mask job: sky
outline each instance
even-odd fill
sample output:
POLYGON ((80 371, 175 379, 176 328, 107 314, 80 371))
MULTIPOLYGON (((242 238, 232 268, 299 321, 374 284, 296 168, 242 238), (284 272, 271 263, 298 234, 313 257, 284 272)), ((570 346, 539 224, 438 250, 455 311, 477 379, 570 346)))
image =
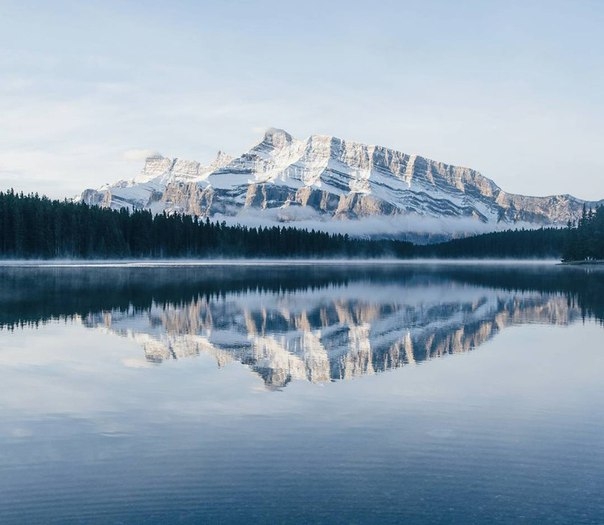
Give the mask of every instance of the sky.
POLYGON ((238 156, 260 141, 266 127, 281 127, 300 139, 319 133, 389 148, 479 170, 506 191, 530 195, 569 193, 584 199, 604 199, 604 103, 604 2, 596 0, 498 1, 324 1, 242 0, 202 1, 0 1, 0 190, 36 191, 56 198, 76 196, 84 189, 136 176, 150 152, 209 163, 219 150, 238 156))

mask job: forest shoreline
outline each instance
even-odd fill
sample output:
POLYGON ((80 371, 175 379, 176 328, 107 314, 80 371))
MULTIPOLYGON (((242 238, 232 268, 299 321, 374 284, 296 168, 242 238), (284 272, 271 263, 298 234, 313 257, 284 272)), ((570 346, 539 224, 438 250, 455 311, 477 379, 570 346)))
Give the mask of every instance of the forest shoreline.
POLYGON ((287 265, 296 266, 319 265, 333 266, 338 265, 402 265, 425 264, 464 265, 569 265, 571 263, 561 263, 559 259, 551 258, 440 258, 284 258, 232 258, 138 258, 116 259, 9 259, 0 258, 0 267, 43 267, 114 266, 146 266, 151 267, 158 266, 216 266, 220 265, 229 266, 283 266, 287 265))

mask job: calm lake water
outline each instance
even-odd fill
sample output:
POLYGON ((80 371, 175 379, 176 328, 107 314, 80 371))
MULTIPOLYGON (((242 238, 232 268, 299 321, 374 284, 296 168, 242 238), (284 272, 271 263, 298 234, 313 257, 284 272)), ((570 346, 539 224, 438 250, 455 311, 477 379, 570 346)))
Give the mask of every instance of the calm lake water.
POLYGON ((543 265, 440 265, 427 263, 370 265, 178 266, 0 267, 0 523, 460 523, 602 524, 604 516, 604 271, 543 265))

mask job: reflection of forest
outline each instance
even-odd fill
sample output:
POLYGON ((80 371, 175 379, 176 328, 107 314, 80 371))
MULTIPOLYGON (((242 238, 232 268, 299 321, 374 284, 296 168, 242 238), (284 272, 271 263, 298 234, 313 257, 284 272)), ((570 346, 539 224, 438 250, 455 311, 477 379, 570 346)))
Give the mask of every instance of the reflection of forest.
POLYGON ((0 324, 6 328, 69 317, 83 320, 86 327, 101 327, 133 339, 143 347, 147 361, 155 362, 203 354, 213 355, 220 366, 233 360, 246 364, 258 373, 269 387, 280 387, 295 379, 319 382, 356 377, 475 348, 509 325, 527 323, 566 324, 586 316, 603 319, 602 273, 550 266, 354 266, 343 270, 326 266, 262 267, 101 268, 93 269, 57 268, 4 268, 0 288, 0 324))
POLYGON ((574 268, 549 265, 446 265, 414 264, 374 266, 351 265, 346 268, 316 264, 290 267, 283 265, 270 267, 230 266, 139 268, 135 267, 77 268, 28 268, 6 267, 0 268, 0 327, 8 327, 74 316, 82 317, 103 311, 137 309, 150 309, 153 303, 185 304, 199 297, 211 298, 233 292, 242 293, 259 291, 274 292, 287 292, 341 286, 360 281, 372 284, 429 285, 451 282, 519 292, 526 291, 563 295, 571 306, 579 308, 584 316, 604 321, 604 271, 591 271, 580 267, 574 268))

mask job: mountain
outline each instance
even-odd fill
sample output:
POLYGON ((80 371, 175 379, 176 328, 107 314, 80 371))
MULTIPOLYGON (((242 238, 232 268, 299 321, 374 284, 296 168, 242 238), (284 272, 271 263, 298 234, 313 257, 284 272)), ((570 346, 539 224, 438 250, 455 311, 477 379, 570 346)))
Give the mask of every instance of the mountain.
POLYGON ((362 236, 392 236, 409 240, 442 239, 511 228, 561 227, 580 217, 584 204, 593 207, 604 202, 587 202, 568 195, 532 197, 508 193, 475 170, 445 164, 383 147, 366 145, 329 136, 314 135, 304 140, 295 139, 284 130, 269 129, 260 143, 239 157, 233 158, 221 152, 211 164, 204 166, 197 162, 156 156, 147 158, 142 172, 131 180, 104 186, 98 190, 86 189, 78 199, 85 203, 113 208, 148 209, 155 213, 185 213, 216 220, 253 226, 285 225, 362 236))

